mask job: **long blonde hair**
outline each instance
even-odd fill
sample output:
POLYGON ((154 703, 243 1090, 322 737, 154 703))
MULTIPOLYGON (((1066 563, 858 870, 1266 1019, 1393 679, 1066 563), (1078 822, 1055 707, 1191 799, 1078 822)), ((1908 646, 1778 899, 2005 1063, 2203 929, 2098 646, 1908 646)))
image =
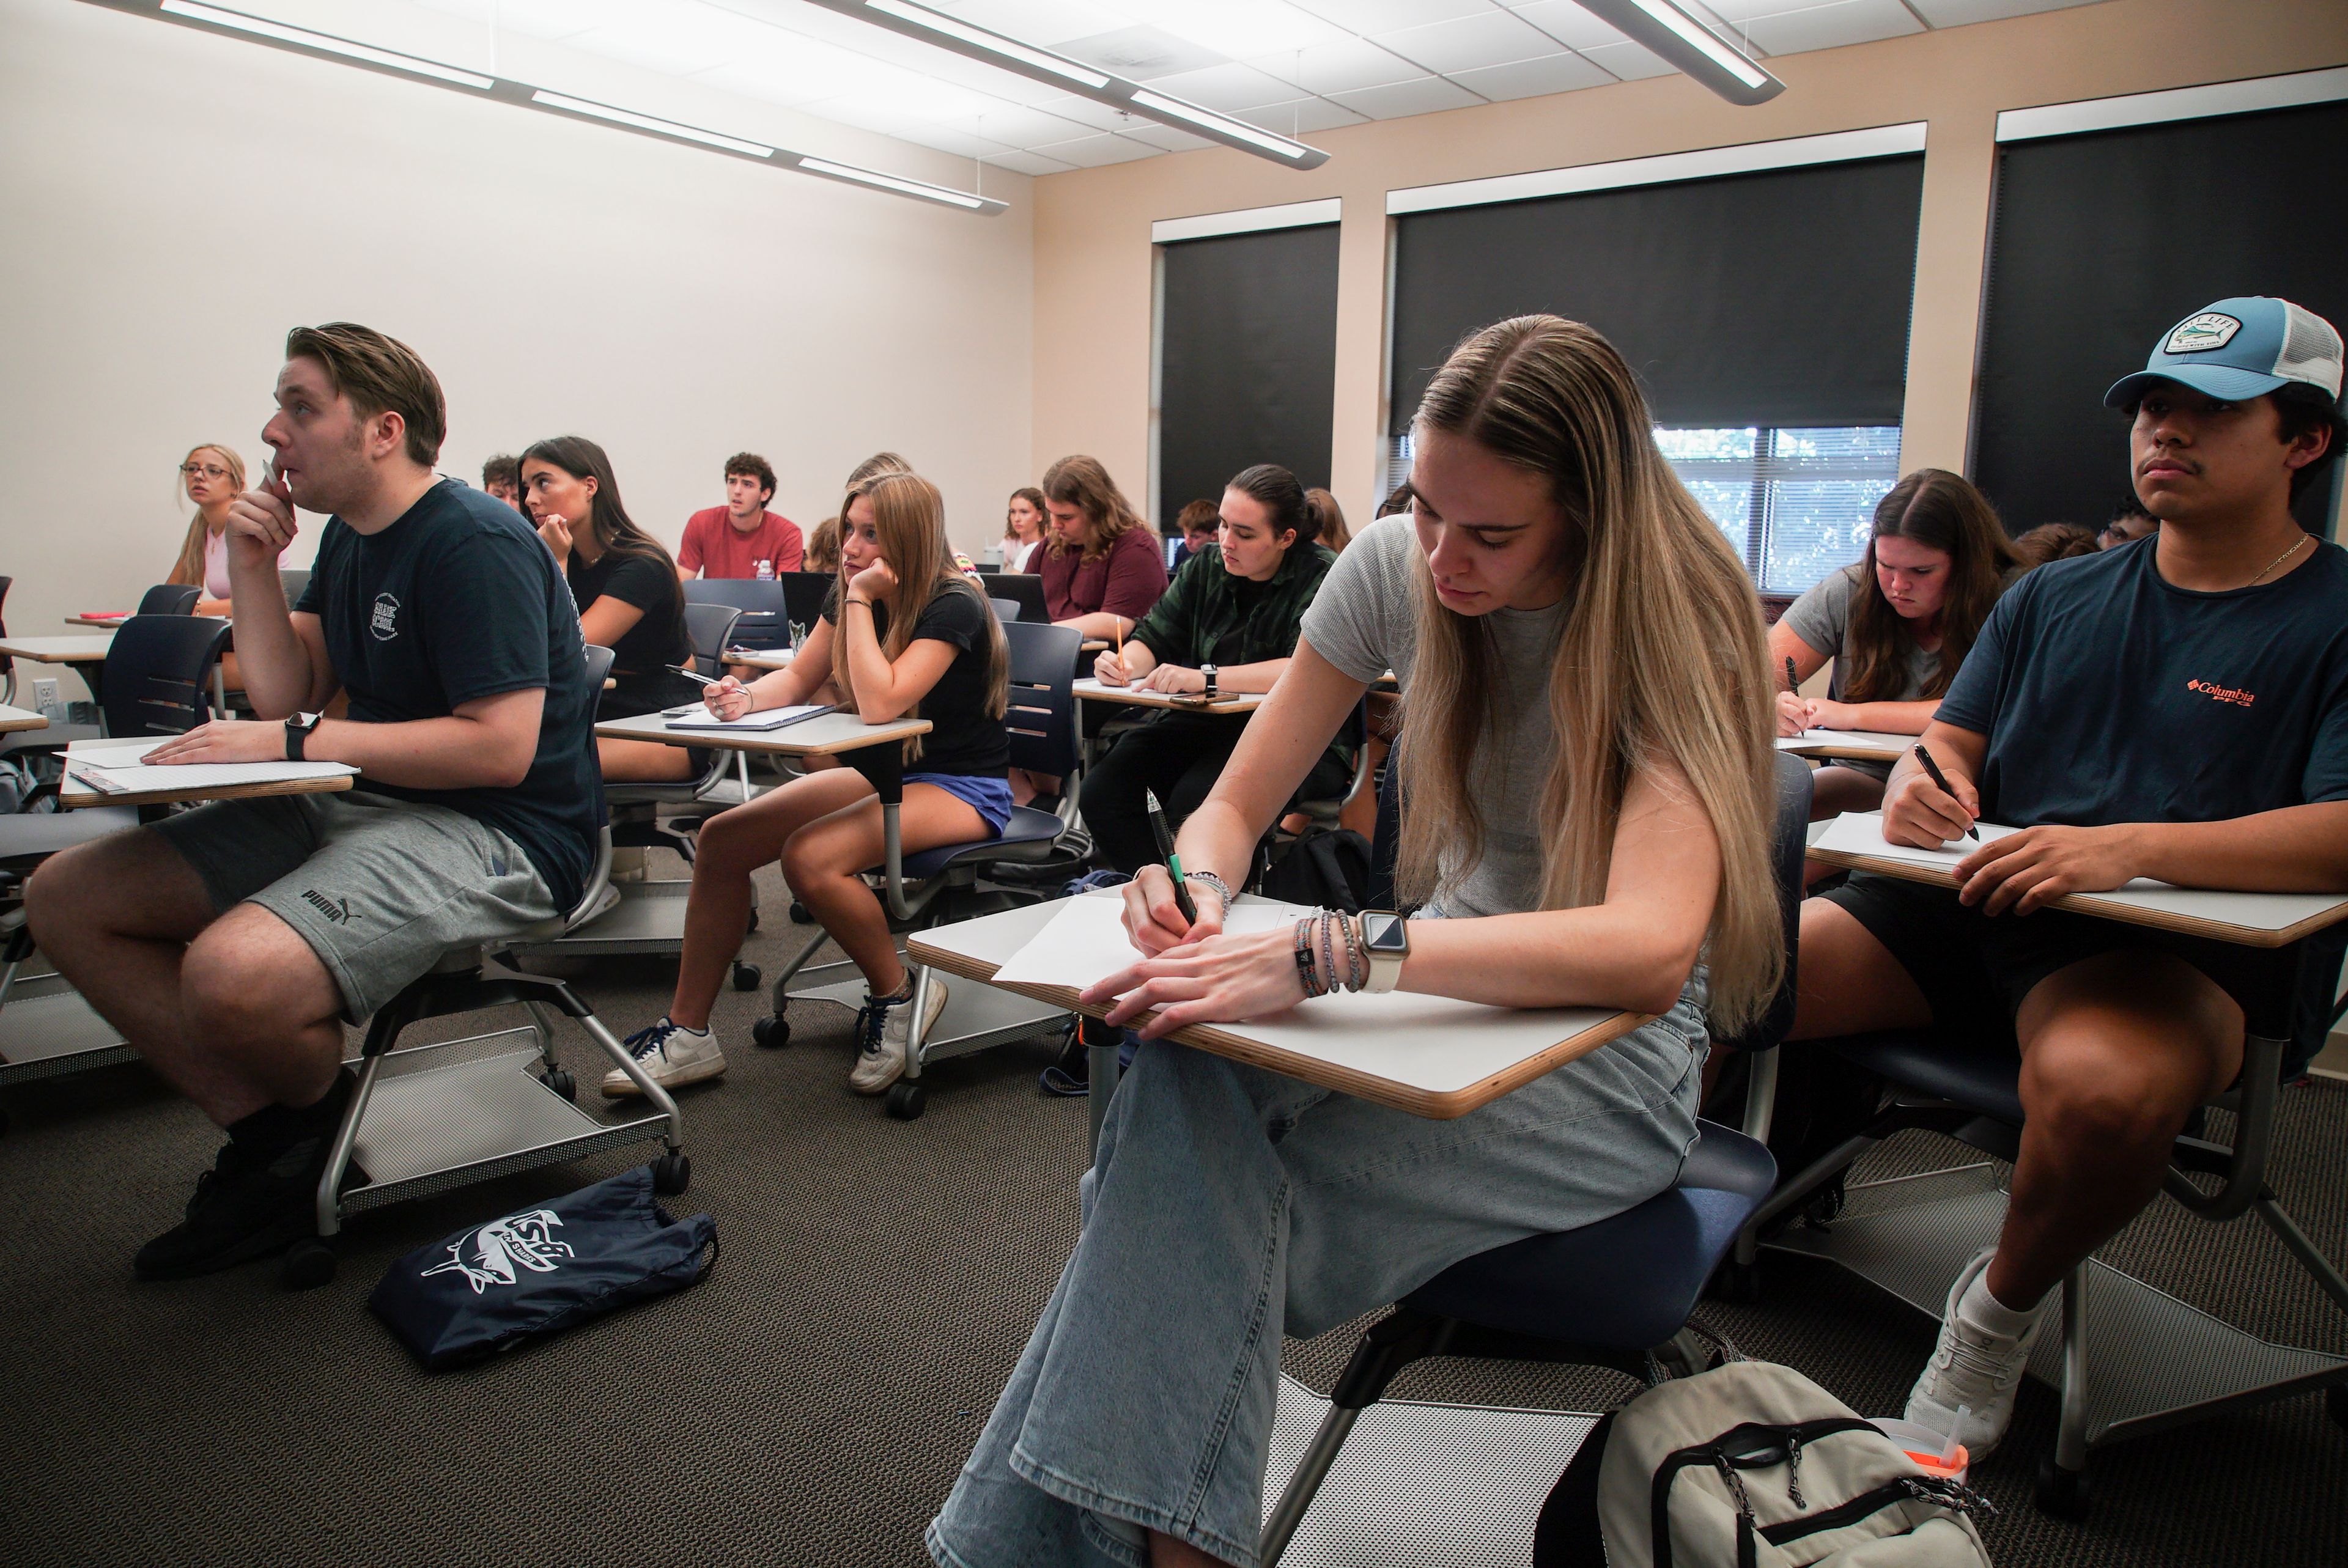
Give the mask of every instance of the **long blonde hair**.
MULTIPOLYGON (((849 508, 859 497, 870 499, 880 553, 898 579, 880 651, 892 663, 903 654, 926 608, 940 593, 963 592, 979 600, 989 638, 986 717, 1000 721, 1006 715, 1009 665, 1006 639, 979 588, 955 566, 946 535, 942 493, 929 479, 902 470, 885 470, 850 484, 839 510, 841 533, 846 535, 849 508)), ((845 604, 850 582, 843 554, 838 588, 840 619, 832 645, 832 679, 852 705, 856 698, 848 651, 845 604)), ((903 761, 911 764, 922 754, 922 736, 904 741, 903 761)), ((917 703, 911 716, 921 716, 922 704, 917 703)))
MULTIPOLYGON (((1741 562, 1655 448, 1649 412, 1630 368, 1612 345, 1588 325, 1536 314, 1501 322, 1463 340, 1428 387, 1416 416, 1422 426, 1470 439, 1507 462, 1546 476, 1564 520, 1564 619, 1550 670, 1548 702, 1557 749, 1539 804, 1543 860, 1540 907, 1562 909, 1601 903, 1624 794, 1634 771, 1674 766, 1710 820, 1720 852, 1721 883, 1707 943, 1710 1020, 1717 1032, 1733 1034, 1764 1013, 1784 973, 1783 936, 1770 849, 1775 819, 1772 695, 1758 601, 1741 562)), ((1486 827, 1470 786, 1472 756, 1504 743, 1510 716, 1494 710, 1497 655, 1489 626, 1442 606, 1423 553, 1416 558, 1417 655, 1398 746, 1404 790, 1396 891, 1415 902, 1437 891, 1445 854, 1471 863, 1481 855, 1486 827)))
MULTIPOLYGON (((175 585, 206 585, 205 559, 208 529, 201 507, 192 518, 175 564, 166 582, 175 585)), ((191 448, 182 462, 182 466, 204 452, 217 453, 227 469, 232 489, 240 493, 246 488, 246 469, 241 456, 230 447, 217 444, 202 444, 191 448)))

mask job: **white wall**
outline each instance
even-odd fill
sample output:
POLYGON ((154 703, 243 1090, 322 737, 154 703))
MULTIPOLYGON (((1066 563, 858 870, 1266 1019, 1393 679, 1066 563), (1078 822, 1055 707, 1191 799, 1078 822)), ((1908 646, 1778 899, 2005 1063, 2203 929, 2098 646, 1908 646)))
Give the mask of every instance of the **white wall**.
MULTIPOLYGON (((1012 200, 1009 213, 987 219, 739 162, 62 0, 0 0, 0 572, 15 577, 5 616, 17 636, 56 633, 77 610, 124 607, 167 574, 189 514, 173 471, 189 446, 213 439, 234 445, 255 468, 286 329, 349 318, 411 343, 440 376, 450 409, 442 469, 475 481, 483 457, 551 434, 583 433, 607 446, 634 518, 674 547, 689 511, 722 501, 722 460, 742 447, 767 455, 781 477, 776 507, 809 527, 830 511, 848 469, 880 446, 901 450, 944 488, 954 538, 973 553, 997 535, 1003 497, 1030 479, 1032 270, 1026 180, 989 170, 987 190, 1012 200)), ((968 163, 740 99, 726 128, 945 183, 968 184, 968 163)), ((305 562, 320 519, 307 517, 292 561, 305 562)), ((675 99, 642 107, 684 118, 675 99)))

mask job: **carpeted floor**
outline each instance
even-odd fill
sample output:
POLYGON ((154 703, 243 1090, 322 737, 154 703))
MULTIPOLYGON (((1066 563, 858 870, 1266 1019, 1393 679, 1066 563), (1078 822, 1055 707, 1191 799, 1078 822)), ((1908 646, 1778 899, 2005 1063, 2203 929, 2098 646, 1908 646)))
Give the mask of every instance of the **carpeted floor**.
MULTIPOLYGON (((341 1276, 322 1292, 283 1295, 265 1266, 163 1287, 131 1280, 130 1251, 173 1219, 218 1140, 201 1116, 131 1068, 8 1091, 0 1171, 0 1563, 567 1566, 575 1563, 920 1565, 920 1531, 944 1493, 1075 1238, 1086 1108, 1036 1092, 1046 1045, 1032 1041, 933 1068, 927 1114, 900 1124, 847 1091, 849 1012, 801 1003, 788 1050, 757 1051, 746 1038, 762 999, 728 992, 719 1004, 730 1075, 684 1102, 695 1181, 678 1207, 716 1215, 724 1255, 705 1286, 492 1364, 456 1374, 421 1374, 364 1310, 365 1294, 395 1256, 456 1229, 623 1168, 618 1154, 361 1216, 344 1240, 341 1276)), ((2099 1454, 2095 1512, 2082 1527, 2050 1522, 2028 1503, 2028 1467, 2052 1440, 2053 1395, 2029 1385, 2009 1447, 1976 1476, 2003 1511, 1984 1530, 2001 1564, 2334 1566, 2348 1558, 2348 1440, 2312 1398, 2261 1407, 2099 1454)), ((1762 1305, 1704 1309, 1748 1352, 1797 1366, 1864 1411, 1896 1410, 1932 1338, 1925 1319, 1833 1267, 1773 1255, 1762 1305)), ((2107 1257, 2271 1337, 2348 1354, 2348 1329, 2261 1231, 2213 1233, 2167 1206, 2125 1233, 2107 1257)), ((2279 1188, 2321 1246, 2348 1254, 2348 1086, 2323 1082, 2287 1096, 2279 1188)), ((1397 1396, 1600 1409, 1631 1391, 1612 1375, 1440 1361, 1407 1373, 1397 1396)), ((649 960, 582 965, 579 984, 615 1030, 642 1026, 665 1005, 668 966, 649 960)), ((1288 1347, 1289 1369, 1324 1391, 1351 1346, 1348 1331, 1288 1347)), ((802 941, 771 881, 749 956, 770 966, 802 941)), ((586 1083, 602 1069, 575 1031, 562 1050, 586 1083)), ((1890 1147, 1881 1168, 1914 1163, 1933 1150, 1890 1147)))

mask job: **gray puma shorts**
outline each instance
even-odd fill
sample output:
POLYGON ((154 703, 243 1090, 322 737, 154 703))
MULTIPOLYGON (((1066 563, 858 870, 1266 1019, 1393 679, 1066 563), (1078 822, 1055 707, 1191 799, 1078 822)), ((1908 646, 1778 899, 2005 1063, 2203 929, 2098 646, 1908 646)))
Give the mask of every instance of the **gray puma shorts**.
POLYGON ((247 900, 271 911, 302 936, 334 978, 352 1022, 362 1020, 440 959, 446 951, 517 932, 558 914, 551 891, 517 843, 499 830, 448 807, 355 792, 269 796, 215 802, 151 825, 199 874, 219 913, 247 900))

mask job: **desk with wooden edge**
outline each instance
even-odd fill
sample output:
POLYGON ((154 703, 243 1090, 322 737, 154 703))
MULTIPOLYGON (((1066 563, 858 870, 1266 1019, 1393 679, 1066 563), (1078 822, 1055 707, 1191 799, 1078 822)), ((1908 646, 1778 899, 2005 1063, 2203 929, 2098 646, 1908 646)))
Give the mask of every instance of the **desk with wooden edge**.
POLYGON ((724 665, 743 667, 762 672, 767 672, 788 668, 796 655, 796 650, 758 650, 730 648, 722 651, 718 661, 724 665))
POLYGON ((100 634, 80 634, 62 636, 0 637, 0 654, 34 662, 67 665, 75 669, 94 699, 102 700, 103 665, 114 634, 110 631, 100 634))
POLYGON ((1172 693, 1132 686, 1108 685, 1091 676, 1074 681, 1071 692, 1079 701, 1094 701, 1125 705, 1218 714, 1250 714, 1268 698, 1269 692, 1223 692, 1212 698, 1192 693, 1172 693))
POLYGON ((65 624, 111 630, 118 629, 122 622, 130 618, 130 611, 105 614, 78 614, 65 618, 65 624))
POLYGON ((1796 736, 1778 737, 1776 749, 1816 760, 1849 760, 1890 764, 1917 744, 1921 736, 1865 731, 1835 732, 1812 729, 1796 736))
MULTIPOLYGON (((182 789, 150 790, 128 793, 103 792, 88 788, 69 770, 61 781, 57 797, 60 809, 71 810, 88 807, 166 805, 276 795, 346 792, 354 786, 356 775, 345 773, 326 776, 182 789)), ((113 743, 102 740, 79 742, 67 756, 83 755, 113 743)), ((122 740, 124 745, 153 744, 155 736, 122 740)))
MULTIPOLYGON (((1400 1029, 1388 1040, 1361 1030, 1331 1036, 1326 1053, 1272 1043, 1249 1023, 1193 1024, 1173 1033, 1173 1040, 1422 1117, 1448 1120, 1467 1114, 1651 1021, 1653 1016, 1595 1008, 1525 1010, 1494 1008, 1473 1024, 1446 1029, 1437 1052, 1400 1029)), ((1062 901, 1052 901, 933 929, 908 938, 908 954, 949 973, 993 985, 994 974, 1056 916, 1062 901)), ((1117 1032, 1088 1029, 1092 1134, 1096 1143, 1117 1078, 1117 1032)), ((1074 988, 1015 983, 1004 988, 1098 1020, 1108 1008, 1080 1003, 1074 988)), ((1113 890, 1087 897, 1119 897, 1113 890)))
POLYGON ((0 733, 40 730, 48 727, 49 720, 40 712, 10 705, 0 704, 0 733))

